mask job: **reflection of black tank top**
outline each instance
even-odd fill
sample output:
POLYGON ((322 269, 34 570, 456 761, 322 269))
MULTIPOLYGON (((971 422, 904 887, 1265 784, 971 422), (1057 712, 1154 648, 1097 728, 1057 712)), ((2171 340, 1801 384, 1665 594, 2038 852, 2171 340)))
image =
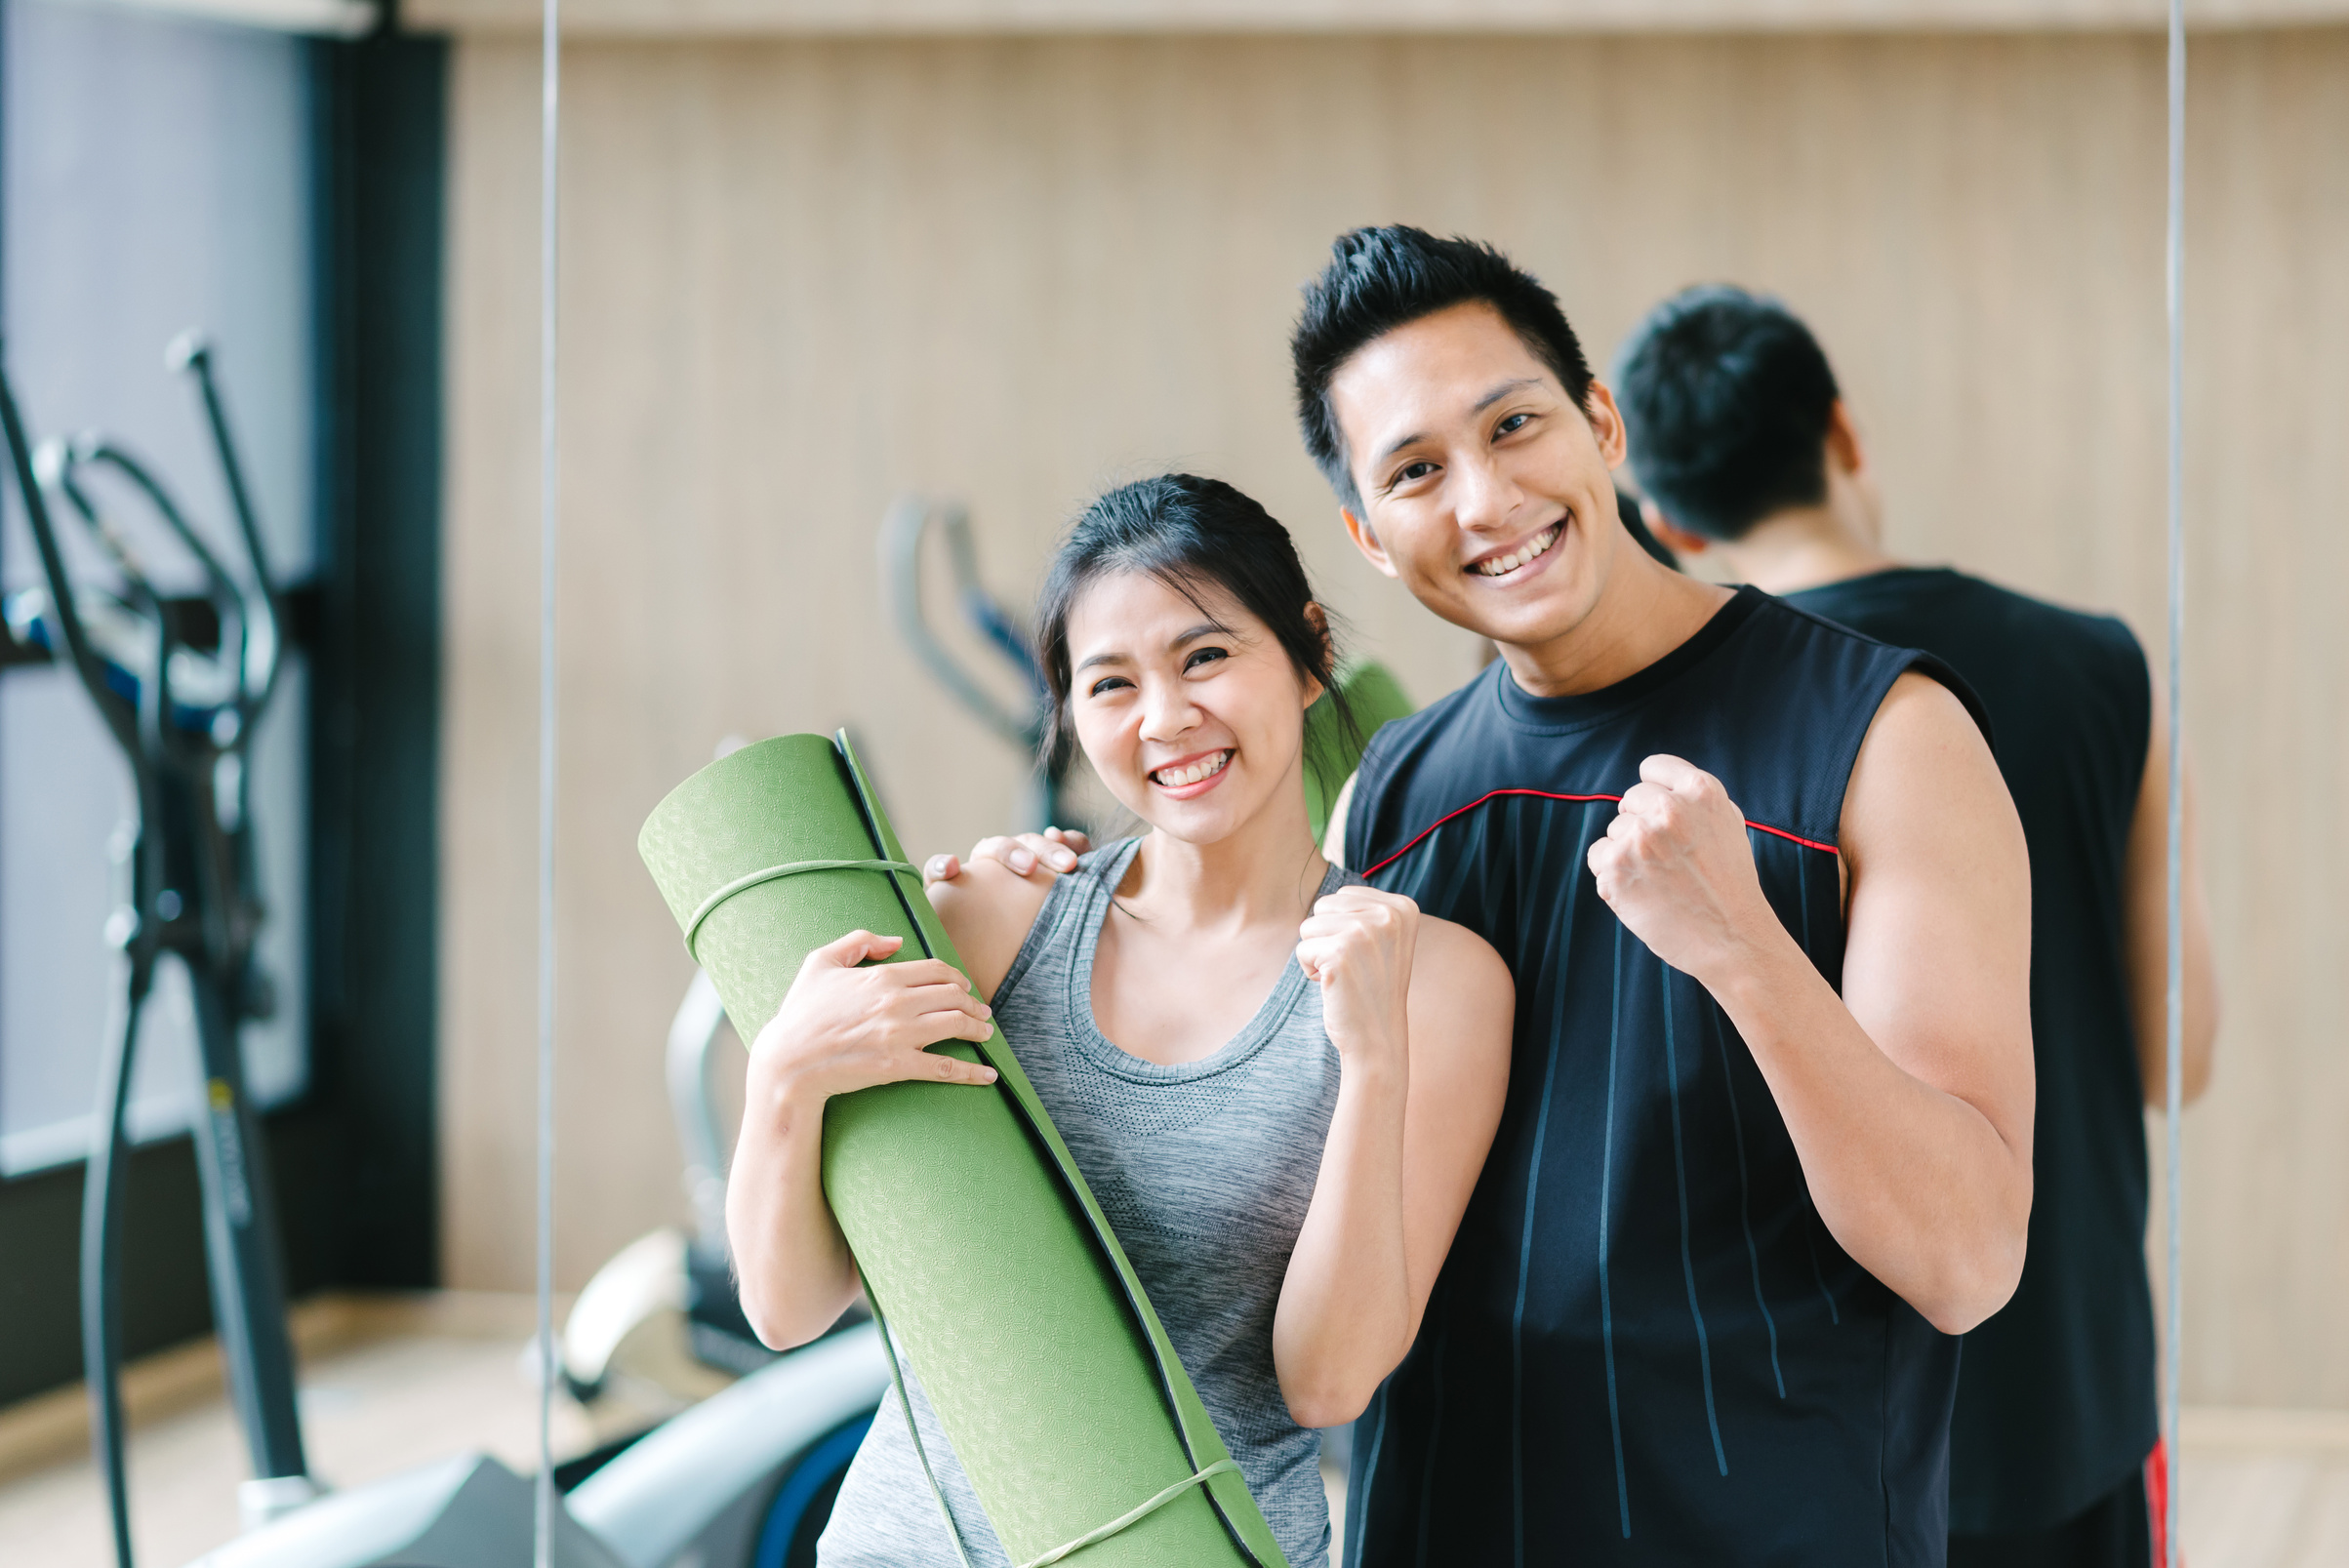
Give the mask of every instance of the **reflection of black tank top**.
POLYGON ((1844 943, 1836 847, 1845 787, 1864 733, 1896 675, 1928 660, 1859 637, 1746 588, 1670 656, 1609 689, 1561 699, 1528 698, 1497 661, 1464 689, 1378 734, 1361 767, 1348 827, 1347 864, 1492 941, 1518 980, 1510 1092, 1493 1148, 1427 1310, 1418 1343, 1357 1426, 1347 1553, 1349 1565, 1680 1564, 1911 1568, 1944 1561, 1948 1426, 1959 1347, 1852 1262, 1819 1221, 1771 1093, 1738 1034, 1699 984, 1660 962, 1600 900, 1584 860, 1646 755, 1668 751, 1719 776, 1745 815, 1764 893, 1826 979, 1839 982, 1844 943))
POLYGON ((1789 601, 1870 635, 1924 649, 1951 663, 1979 695, 1995 726, 1997 758, 2014 798, 2031 851, 2033 901, 2032 1012, 2037 1061, 2036 1181, 2025 1272, 2009 1305, 1967 1337, 1951 1441, 1952 1529, 1984 1534, 2046 1528, 2074 1515, 2129 1478, 2157 1436, 2154 1315, 2143 1252, 2148 1186, 2141 1083, 2124 960, 2121 877, 2150 740, 2151 688, 2144 655, 2120 622, 2057 608, 1951 571, 1897 569, 1809 590, 1789 601))

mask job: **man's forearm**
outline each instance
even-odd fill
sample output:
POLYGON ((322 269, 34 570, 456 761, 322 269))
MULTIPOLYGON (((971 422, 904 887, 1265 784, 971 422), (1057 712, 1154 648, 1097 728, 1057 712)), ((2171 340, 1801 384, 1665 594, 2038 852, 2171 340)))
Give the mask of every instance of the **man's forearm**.
POLYGON ((1705 982, 1747 1044, 1776 1101, 1821 1218, 1846 1253, 1946 1333, 1963 1333, 2005 1304, 2021 1273, 2032 1189, 2029 1149, 2011 1145, 1979 1107, 1906 1071, 1883 1052, 1797 945, 1780 931, 1727 972, 1705 982))

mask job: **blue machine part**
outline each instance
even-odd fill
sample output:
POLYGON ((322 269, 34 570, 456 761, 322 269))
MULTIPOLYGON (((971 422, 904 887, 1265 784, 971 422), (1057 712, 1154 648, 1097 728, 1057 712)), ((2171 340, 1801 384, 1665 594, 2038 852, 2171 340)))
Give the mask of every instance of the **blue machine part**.
POLYGON ((871 1412, 845 1424, 816 1443, 783 1481, 764 1520, 752 1558, 752 1568, 797 1568, 798 1560, 813 1564, 814 1541, 823 1519, 810 1516, 819 1503, 826 1518, 837 1488, 873 1420, 871 1412))
MULTIPOLYGON (((152 630, 140 614, 110 594, 92 592, 78 596, 78 606, 92 644, 104 663, 105 685, 116 695, 135 705, 141 693, 141 666, 152 668, 152 630)), ((234 670, 217 659, 184 647, 175 650, 170 663, 173 727, 193 734, 213 733, 223 713, 233 710, 239 695, 234 670)), ((20 645, 38 648, 58 659, 63 644, 48 590, 34 586, 9 596, 3 610, 9 632, 20 645)))

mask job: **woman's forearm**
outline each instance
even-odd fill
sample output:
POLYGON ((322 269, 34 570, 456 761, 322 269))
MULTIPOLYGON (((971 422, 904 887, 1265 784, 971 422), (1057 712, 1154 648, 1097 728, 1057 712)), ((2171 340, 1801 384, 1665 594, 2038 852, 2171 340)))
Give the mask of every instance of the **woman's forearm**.
POLYGON ((858 1284, 852 1259, 823 1193, 821 1172, 823 1097, 761 1081, 754 1072, 742 1133, 727 1180, 727 1226, 743 1308, 752 1329, 771 1348, 786 1349, 813 1339, 829 1328, 855 1298, 858 1284))
POLYGON ((1292 1253, 1273 1330, 1276 1368, 1292 1416, 1303 1426, 1323 1427, 1353 1419, 1407 1349, 1416 1325, 1405 1240, 1403 1183, 1404 1114, 1409 1077, 1404 1062, 1346 1065, 1312 1203, 1292 1253))

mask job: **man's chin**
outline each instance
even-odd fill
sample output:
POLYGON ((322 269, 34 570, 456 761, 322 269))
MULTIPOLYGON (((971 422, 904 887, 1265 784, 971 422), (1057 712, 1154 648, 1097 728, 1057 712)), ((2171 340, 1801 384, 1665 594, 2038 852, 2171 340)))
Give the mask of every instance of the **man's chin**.
POLYGON ((1577 584, 1560 573, 1556 582, 1543 583, 1540 590, 1518 593, 1480 591, 1472 585, 1438 595, 1413 590, 1421 603, 1446 621, 1499 645, 1537 649, 1571 633, 1588 617, 1596 595, 1577 591, 1577 584))

